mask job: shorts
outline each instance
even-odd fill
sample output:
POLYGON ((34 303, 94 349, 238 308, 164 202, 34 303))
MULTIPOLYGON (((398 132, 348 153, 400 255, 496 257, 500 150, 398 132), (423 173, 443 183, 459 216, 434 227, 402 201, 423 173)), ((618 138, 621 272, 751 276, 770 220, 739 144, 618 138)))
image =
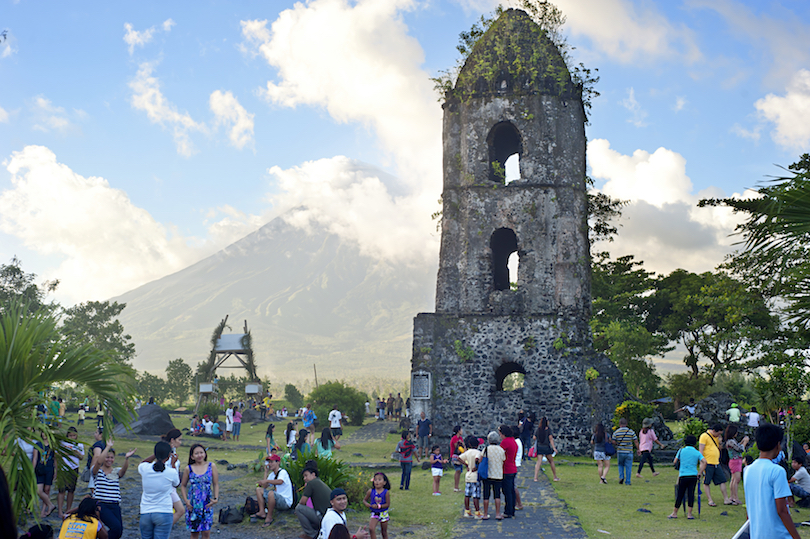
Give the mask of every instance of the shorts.
POLYGON ((240 435, 241 427, 242 423, 240 422, 235 422, 233 425, 233 434, 234 436, 238 436, 240 435))
POLYGON ((443 469, 441 468, 437 468, 433 467, 431 468, 432 474, 432 476, 437 477, 442 477, 443 475, 443 469))
POLYGON ((483 493, 482 497, 485 501, 489 499, 490 491, 491 489, 495 499, 499 499, 501 496, 502 479, 492 480, 487 479, 483 481, 483 493))
POLYGON ((418 436, 418 448, 423 448, 428 449, 430 440, 429 436, 418 436))
POLYGON ((46 473, 41 475, 36 473, 36 484, 43 484, 47 486, 53 485, 55 471, 53 467, 46 468, 46 473))
POLYGON ((397 415, 401 415, 402 410, 401 408, 397 408, 396 410, 395 408, 395 414, 397 415))
POLYGON ((611 457, 606 455, 605 452, 601 451, 594 451, 594 460, 608 461, 612 458, 611 457))
POLYGON ((710 485, 712 482, 716 485, 721 485, 727 481, 725 474, 722 468, 718 465, 707 465, 705 471, 704 485, 710 485))
POLYGON ((57 484, 58 492, 75 492, 78 476, 78 470, 70 469, 69 468, 61 471, 57 477, 57 484))
POLYGON ((456 472, 460 472, 464 470, 464 465, 460 464, 458 464, 454 462, 453 465, 453 467, 456 472))
POLYGON ((385 510, 378 513, 374 512, 372 512, 370 518, 379 520, 381 523, 388 522, 390 519, 388 511, 389 510, 385 510))
POLYGON ((465 483, 465 488, 464 493, 465 497, 468 497, 476 499, 481 499, 481 482, 479 481, 477 482, 469 482, 465 483))
POLYGON ((741 458, 734 458, 736 459, 731 459, 729 462, 729 467, 732 473, 738 473, 742 472, 742 467, 743 459, 741 458))
POLYGON ((173 504, 179 502, 181 502, 181 498, 179 496, 176 491, 176 489, 172 489, 170 492, 170 496, 172 503, 173 504))
POLYGON ((343 434, 342 428, 331 428, 331 432, 332 436, 342 436, 343 434))
POLYGON ((275 500, 275 509, 282 510, 286 510, 291 508, 291 507, 287 500, 283 496, 279 495, 277 491, 273 490, 265 489, 265 494, 268 501, 272 495, 275 500))

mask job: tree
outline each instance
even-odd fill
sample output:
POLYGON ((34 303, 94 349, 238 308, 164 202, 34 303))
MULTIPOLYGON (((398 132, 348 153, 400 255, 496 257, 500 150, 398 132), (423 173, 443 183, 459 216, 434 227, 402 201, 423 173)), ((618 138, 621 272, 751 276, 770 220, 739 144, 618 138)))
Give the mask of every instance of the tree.
POLYGON ((167 394, 166 387, 166 383, 162 378, 147 372, 143 372, 137 376, 137 393, 145 400, 154 399, 155 404, 160 404, 164 401, 167 394))
POLYGON ((737 227, 736 232, 744 238, 745 251, 733 257, 731 267, 749 281, 760 283, 759 289, 768 291, 770 296, 781 296, 789 302, 786 310, 791 319, 804 329, 810 329, 810 154, 803 154, 799 161, 787 167, 791 175, 774 178, 770 184, 756 189, 760 197, 748 199, 709 199, 700 201, 699 206, 727 206, 738 212, 746 215, 746 221, 737 227))
POLYGON ((191 388, 192 376, 192 369, 182 358, 178 358, 169 362, 166 369, 166 380, 165 385, 166 393, 173 398, 181 408, 184 404, 191 388))
POLYGON ((297 408, 301 408, 304 403, 304 397, 295 385, 291 384, 285 384, 285 398, 293 407, 297 408))
POLYGON ((135 347, 131 340, 131 336, 124 333, 124 327, 117 318, 125 308, 126 304, 93 301, 89 301, 64 310, 64 317, 62 331, 68 338, 81 342, 86 342, 103 351, 108 352, 120 362, 127 364, 135 357, 135 347))
POLYGON ((659 397, 661 392, 660 385, 661 381, 649 356, 662 355, 671 348, 666 337, 649 331, 645 326, 649 306, 646 298, 655 285, 653 274, 643 269, 643 263, 635 260, 631 254, 610 261, 608 253, 603 252, 595 255, 592 267, 592 298, 593 314, 590 322, 596 350, 606 353, 622 372, 628 391, 637 398, 647 400, 659 397))
POLYGON ((316 414, 321 421, 325 422, 332 407, 336 406, 344 415, 349 416, 351 425, 362 425, 365 413, 365 403, 367 399, 366 395, 340 381, 331 381, 320 385, 310 393, 309 399, 312 403, 316 414))
POLYGON ((106 401, 109 413, 126 426, 129 422, 134 389, 131 369, 114 360, 109 352, 98 349, 91 344, 68 339, 60 333, 55 319, 47 307, 31 312, 18 300, 5 305, 0 316, 0 463, 8 475, 9 484, 14 486, 13 503, 17 516, 31 511, 36 517, 36 481, 32 463, 17 443, 18 438, 32 444, 38 441, 41 433, 48 438, 52 447, 61 458, 67 456, 60 442, 66 438, 37 418, 36 408, 50 397, 49 391, 52 387, 69 382, 83 385, 102 401, 106 401))
POLYGON ((754 385, 763 408, 763 413, 767 414, 772 422, 774 421, 773 413, 780 409, 787 409, 802 401, 805 394, 810 387, 810 375, 807 371, 807 365, 803 358, 791 357, 785 357, 785 362, 769 369, 768 378, 760 377, 755 380, 754 385))
POLYGON ((57 307, 57 303, 45 303, 46 295, 55 291, 60 281, 45 281, 41 287, 35 284, 36 274, 23 272, 20 261, 15 255, 9 263, 0 265, 0 313, 4 312, 7 307, 15 302, 26 307, 27 312, 32 313, 42 310, 54 311, 57 307))
POLYGON ((684 362, 690 369, 693 377, 697 377, 701 369, 700 361, 708 362, 702 368, 708 376, 709 385, 713 385, 715 376, 722 371, 749 369, 758 364, 758 355, 764 344, 776 334, 778 320, 771 312, 762 294, 758 291, 724 273, 707 272, 699 275, 679 269, 658 281, 655 293, 651 298, 650 314, 647 320, 648 329, 659 332, 671 340, 680 340, 687 350, 684 362))

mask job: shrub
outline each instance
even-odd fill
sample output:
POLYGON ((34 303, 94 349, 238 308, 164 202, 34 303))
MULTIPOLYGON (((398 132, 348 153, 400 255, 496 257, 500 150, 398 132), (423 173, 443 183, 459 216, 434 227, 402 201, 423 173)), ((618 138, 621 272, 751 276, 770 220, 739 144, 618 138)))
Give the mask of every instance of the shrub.
POLYGON ((688 435, 694 435, 698 440, 701 435, 707 431, 709 427, 704 421, 693 417, 682 422, 681 434, 684 438, 688 435))
POLYGON ((794 415, 791 424, 791 428, 794 440, 800 443, 805 443, 810 442, 810 405, 805 402, 799 402, 794 408, 794 415))
POLYGON ((349 424, 357 426, 362 425, 365 413, 365 403, 368 399, 366 395, 340 381, 333 381, 322 384, 311 392, 310 397, 315 412, 319 420, 319 430, 329 426, 327 419, 329 413, 334 405, 345 415, 349 417, 349 424))
POLYGON ((628 420, 628 427, 637 432, 641 429, 643 419, 647 417, 652 417, 655 412, 655 407, 649 404, 645 404, 635 401, 625 401, 617 406, 615 410, 613 421, 614 428, 618 428, 619 421, 622 417, 628 420))
POLYGON ((317 450, 313 449, 306 453, 299 454, 297 460, 293 460, 286 458, 282 464, 283 468, 289 473, 291 480, 296 489, 303 489, 304 482, 301 474, 307 462, 313 460, 317 462, 318 476, 331 490, 344 485, 350 477, 348 465, 341 461, 318 455, 317 450))
POLYGON ((208 402, 199 406, 198 414, 201 419, 204 415, 208 415, 212 421, 217 422, 218 416, 221 412, 219 404, 214 402, 208 402))
POLYGON ((352 470, 346 482, 343 487, 346 491, 349 502, 356 510, 362 511, 366 511, 362 503, 366 493, 371 487, 374 471, 352 470))

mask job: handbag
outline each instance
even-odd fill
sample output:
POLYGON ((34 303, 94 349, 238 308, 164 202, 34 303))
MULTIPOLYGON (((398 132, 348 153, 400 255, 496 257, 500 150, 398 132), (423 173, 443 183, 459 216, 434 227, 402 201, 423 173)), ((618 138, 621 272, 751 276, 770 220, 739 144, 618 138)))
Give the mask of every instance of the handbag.
POLYGON ((478 476, 480 480, 484 480, 488 479, 488 461, 487 450, 485 449, 482 457, 477 467, 478 476))
POLYGON ((89 482, 91 478, 91 470, 88 466, 82 473, 81 472, 80 479, 85 482, 89 482))
POLYGON ((606 456, 612 456, 616 454, 616 450, 612 443, 610 441, 606 440, 605 439, 604 446, 605 450, 604 452, 606 456))
POLYGON ((680 461, 679 457, 681 450, 679 449, 675 457, 673 466, 676 471, 679 471, 680 467, 680 461))
POLYGON ((230 505, 220 510, 219 517, 219 524, 234 524, 243 522, 244 516, 243 509, 232 508, 230 505))
POLYGON ((537 457, 537 454, 536 445, 532 444, 528 451, 527 456, 531 458, 537 457))

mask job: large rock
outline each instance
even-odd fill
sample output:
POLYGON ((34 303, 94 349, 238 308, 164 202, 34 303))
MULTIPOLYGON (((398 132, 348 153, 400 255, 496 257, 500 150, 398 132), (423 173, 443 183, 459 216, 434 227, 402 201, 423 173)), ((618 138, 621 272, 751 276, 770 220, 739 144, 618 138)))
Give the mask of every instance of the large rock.
POLYGON ((250 408, 246 408, 242 413, 242 423, 251 423, 261 421, 260 417, 261 417, 260 411, 250 408))
MULTIPOLYGON (((717 392, 710 395, 697 403, 695 416, 705 422, 709 428, 717 424, 722 424, 724 428, 728 423, 728 417, 725 413, 735 401, 732 395, 726 392, 717 392)), ((745 413, 749 410, 740 407, 741 413, 745 413)), ((745 421, 742 421, 739 426, 745 425, 745 421)))
MULTIPOLYGON (((144 405, 138 411, 138 419, 131 423, 130 433, 141 435, 156 435, 160 436, 164 435, 170 430, 175 428, 168 412, 157 405, 144 405)), ((122 434, 127 433, 123 425, 119 424, 114 429, 114 434, 122 434)))
POLYGON ((662 443, 673 440, 674 436, 671 430, 665 423, 662 414, 656 412, 652 418, 653 420, 653 425, 652 427, 656 434, 659 439, 662 443))

